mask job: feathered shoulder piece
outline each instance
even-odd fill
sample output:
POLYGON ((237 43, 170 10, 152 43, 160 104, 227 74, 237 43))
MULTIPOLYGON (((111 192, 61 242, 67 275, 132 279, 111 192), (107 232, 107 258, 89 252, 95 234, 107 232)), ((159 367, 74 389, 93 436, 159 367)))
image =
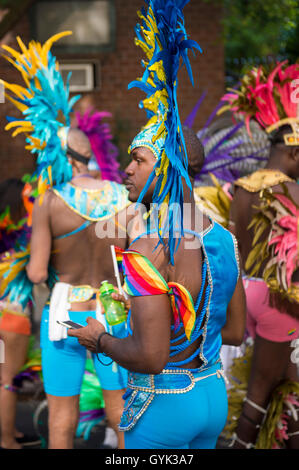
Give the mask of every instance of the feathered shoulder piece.
MULTIPOLYGON (((5 298, 11 302, 19 302, 24 310, 29 302, 33 301, 32 292, 33 284, 29 280, 26 273, 26 267, 29 261, 30 255, 30 251, 29 247, 31 234, 31 221, 35 192, 30 184, 26 181, 22 193, 23 204, 27 215, 16 224, 14 224, 11 218, 9 205, 6 209, 0 216, 0 300, 5 298)), ((27 177, 23 177, 23 182, 26 178, 27 177)))
POLYGON ((232 197, 229 191, 231 184, 226 182, 222 187, 215 175, 212 173, 209 175, 214 185, 212 186, 199 186, 194 189, 194 197, 196 204, 200 210, 220 224, 225 228, 229 228, 229 216, 232 197))
MULTIPOLYGON (((139 105, 146 110, 149 121, 132 142, 129 151, 141 146, 148 147, 153 153, 157 160, 154 170, 140 196, 139 201, 144 197, 155 176, 158 178, 154 193, 153 202, 158 208, 163 202, 170 206, 169 212, 168 245, 171 263, 173 263, 173 257, 179 237, 175 239, 172 234, 175 217, 171 209, 173 203, 179 204, 182 211, 183 207, 183 191, 182 178, 191 186, 187 171, 188 164, 184 140, 177 102, 178 71, 182 61, 186 66, 192 85, 193 81, 191 68, 188 56, 188 50, 193 49, 201 50, 198 44, 194 41, 188 40, 184 24, 183 9, 189 0, 146 0, 147 6, 147 12, 143 9, 139 14, 142 23, 136 26, 136 45, 141 47, 146 57, 143 63, 145 70, 142 78, 129 84, 129 88, 138 87, 146 94, 146 98, 139 105)), ((164 235, 158 213, 157 218, 161 242, 164 235)), ((183 227, 181 221, 180 231, 183 227)))
POLYGON ((25 246, 26 246, 29 240, 31 232, 31 223, 34 197, 32 187, 29 183, 26 183, 23 188, 22 195, 23 204, 26 211, 26 216, 17 223, 15 224, 12 219, 9 205, 0 215, 0 254, 10 250, 19 251, 25 246))
POLYGON ((82 114, 78 112, 75 114, 79 129, 85 133, 89 139, 94 156, 101 171, 102 179, 121 183, 122 180, 119 169, 119 164, 117 160, 118 154, 118 148, 113 144, 112 139, 113 138, 109 124, 104 122, 103 119, 112 117, 111 113, 104 111, 95 111, 89 110, 82 114))
POLYGON ((294 273, 299 267, 299 259, 298 255, 299 243, 299 235, 298 231, 299 223, 299 207, 291 197, 285 185, 282 183, 283 193, 273 193, 268 189, 264 190, 261 197, 261 203, 256 214, 248 228, 254 228, 255 235, 253 241, 252 249, 248 256, 245 266, 246 271, 251 275, 255 275, 260 269, 264 262, 266 262, 262 275, 268 286, 271 292, 289 300, 291 302, 299 303, 299 286, 292 282, 292 277, 294 273))
POLYGON ((0 284, 0 300, 5 299, 11 302, 19 302, 24 310, 29 302, 33 302, 33 284, 28 278, 26 272, 26 266, 28 265, 30 257, 30 246, 28 242, 28 245, 23 247, 20 251, 7 252, 1 257, 0 268, 1 283, 0 284))
POLYGON ((69 77, 65 86, 57 62, 50 51, 52 44, 62 37, 72 33, 67 31, 51 37, 44 45, 33 41, 26 47, 19 37, 17 39, 20 48, 19 52, 7 46, 2 46, 12 57, 3 56, 20 72, 24 82, 24 86, 4 82, 6 96, 22 113, 22 118, 8 117, 9 122, 5 129, 9 130, 13 129, 13 137, 21 133, 25 134, 27 144, 26 148, 36 155, 36 159, 38 182, 38 193, 43 194, 50 185, 63 183, 70 180, 72 176, 72 168, 67 159, 66 152, 59 134, 60 129, 70 126, 70 114, 74 103, 78 100, 79 96, 74 97, 69 101, 69 77))
MULTIPOLYGON (((211 185, 210 172, 214 175, 221 184, 232 183, 237 179, 251 173, 261 167, 265 166, 269 156, 270 142, 268 137, 264 130, 253 120, 250 121, 250 128, 251 138, 248 134, 242 116, 235 116, 235 124, 231 117, 217 118, 217 113, 224 106, 221 100, 207 119, 203 127, 197 132, 197 136, 203 145, 205 154, 204 163, 199 174, 195 175, 195 185, 202 185, 207 186, 211 185)), ((183 124, 191 129, 196 116, 207 93, 204 92, 183 124)))
POLYGON ((299 78, 299 64, 288 65, 287 60, 277 64, 273 70, 269 70, 264 67, 255 68, 242 78, 240 87, 237 89, 230 89, 228 94, 225 95, 222 100, 230 102, 219 111, 221 112, 229 109, 234 112, 241 113, 245 116, 245 120, 249 130, 249 119, 254 118, 269 133, 278 129, 284 125, 288 125, 292 128, 292 132, 284 136, 285 145, 299 145, 299 109, 297 101, 295 98, 296 89, 294 85, 299 78))

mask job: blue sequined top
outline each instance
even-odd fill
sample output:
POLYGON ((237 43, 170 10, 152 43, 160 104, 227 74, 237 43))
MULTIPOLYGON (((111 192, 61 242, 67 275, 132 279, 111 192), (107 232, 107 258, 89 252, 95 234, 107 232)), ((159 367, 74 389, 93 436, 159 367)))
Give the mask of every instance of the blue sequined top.
MULTIPOLYGON (((210 225, 203 233, 198 233, 188 230, 183 230, 187 233, 193 234, 198 237, 201 241, 203 252, 202 275, 202 282, 197 299, 195 303, 195 310, 197 314, 195 326, 189 341, 186 337, 184 332, 179 336, 171 340, 170 349, 170 359, 165 368, 176 368, 188 363, 196 357, 199 357, 202 363, 202 367, 209 367, 216 363, 220 358, 220 350, 222 343, 221 331, 226 322, 226 317, 228 305, 234 292, 240 272, 239 265, 237 243, 236 239, 230 232, 212 220, 210 225), (186 349, 201 337, 200 345, 193 354, 182 361, 172 362, 171 358, 175 356, 186 349), (201 304, 201 309, 198 313, 198 309, 201 304)), ((130 327, 130 311, 128 317, 128 333, 132 334, 130 327)), ((173 324, 170 328, 174 329, 173 324)))

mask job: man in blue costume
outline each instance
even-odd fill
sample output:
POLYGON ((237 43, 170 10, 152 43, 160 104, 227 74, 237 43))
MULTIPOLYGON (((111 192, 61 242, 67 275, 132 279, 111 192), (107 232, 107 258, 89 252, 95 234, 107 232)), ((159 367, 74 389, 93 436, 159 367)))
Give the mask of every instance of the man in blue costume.
MULTIPOLYGON (((72 448, 77 424, 79 409, 79 398, 86 360, 86 350, 75 341, 67 337, 66 328, 57 322, 69 320, 84 324, 86 317, 92 315, 105 323, 96 297, 101 281, 107 280, 115 284, 114 272, 109 245, 114 241, 124 248, 126 243, 126 231, 121 231, 121 214, 125 212, 129 203, 125 187, 117 183, 92 178, 88 170, 91 153, 90 141, 82 131, 70 128, 70 116, 74 104, 80 97, 69 98, 68 82, 64 83, 56 60, 50 52, 51 44, 71 32, 62 32, 47 41, 42 45, 31 41, 27 48, 18 37, 21 53, 4 46, 12 56, 10 62, 21 72, 25 86, 5 83, 6 96, 22 113, 21 118, 9 117, 6 129, 16 128, 13 135, 24 132, 26 136, 27 147, 36 156, 36 172, 38 179, 38 197, 34 206, 30 260, 26 269, 31 282, 37 284, 47 280, 51 291, 49 303, 44 309, 41 325, 41 342, 44 385, 49 405, 49 448, 72 448), (110 232, 111 237, 108 245, 107 237, 99 238, 96 234, 106 233, 106 226, 116 225, 118 229, 110 232)), ((115 364, 106 366, 97 361, 95 365, 103 391, 108 422, 116 431, 123 405, 122 397, 127 381, 127 372, 115 364)), ((125 333, 125 322, 112 328, 113 334, 122 337, 125 333)))
MULTIPOLYGON (((29 279, 36 284, 46 281, 48 277, 48 265, 50 264, 58 274, 59 281, 54 286, 49 303, 44 310, 41 323, 42 368, 49 409, 49 448, 71 448, 78 420, 79 404, 79 396, 85 368, 86 352, 77 342, 66 336, 66 329, 56 322, 69 319, 80 324, 85 324, 86 317, 91 315, 96 319, 96 292, 99 287, 100 281, 105 279, 114 284, 115 280, 109 246, 113 239, 97 238, 95 231, 95 223, 98 229, 128 205, 127 195, 124 187, 108 181, 100 181, 89 176, 87 165, 91 154, 89 139, 79 130, 70 128, 67 138, 67 154, 73 170, 73 179, 69 182, 55 187, 45 193, 42 205, 37 201, 34 206, 30 261, 27 270, 29 279)), ((96 370, 103 392, 107 417, 110 425, 116 431, 122 409, 122 396, 126 387, 127 375, 125 370, 115 365, 106 366, 94 360, 96 370)), ((112 327, 114 334, 121 337, 125 334, 125 325, 112 327)), ((116 239, 115 243, 125 246, 126 238, 116 239)))
MULTIPOLYGON (((155 249, 158 240, 151 234, 145 233, 130 245, 130 251, 123 252, 123 260, 126 290, 130 295, 131 309, 128 338, 118 339, 106 333, 96 320, 88 319, 88 327, 67 332, 92 351, 102 351, 129 371, 129 382, 124 411, 119 428, 125 432, 125 448, 214 448, 218 437, 225 424, 227 415, 227 401, 225 384, 221 374, 220 351, 221 344, 241 345, 244 333, 245 311, 244 291, 239 273, 238 257, 235 239, 229 232, 200 213, 188 188, 184 185, 184 200, 189 206, 188 214, 184 218, 185 232, 175 256, 174 267, 169 262, 169 255, 162 245, 155 249), (177 325, 170 300, 174 293, 183 313, 185 306, 195 312, 194 326, 188 339, 183 317, 177 325), (144 265, 148 284, 140 277, 144 265), (202 220, 202 232, 198 231, 197 220, 202 220), (135 262, 138 266, 137 271, 131 268, 135 262), (186 291, 191 295, 190 303, 186 291)), ((131 201, 136 201, 156 162, 154 154, 146 147, 135 146, 134 141, 131 147, 132 161, 126 170, 128 177, 126 183, 131 201)), ((189 137, 185 136, 189 159, 189 173, 198 165, 198 153, 188 149, 189 137)), ((151 204, 156 181, 154 180, 144 199, 144 204, 151 204)), ((152 138, 148 133, 148 144, 152 138)))
POLYGON ((199 141, 182 129, 177 106, 177 75, 182 57, 192 80, 191 67, 186 53, 191 48, 201 49, 196 43, 187 40, 182 9, 188 0, 147 0, 148 10, 140 13, 142 24, 136 27, 137 44, 141 45, 147 56, 143 78, 130 85, 140 87, 148 95, 141 105, 147 110, 149 121, 130 146, 131 162, 126 170, 127 176, 126 186, 131 201, 141 201, 151 208, 151 218, 155 224, 153 230, 146 229, 125 251, 120 250, 126 291, 130 295, 131 309, 128 321, 128 337, 121 339, 109 334, 96 319, 88 318, 88 326, 68 333, 92 351, 103 352, 130 371, 125 405, 119 428, 125 432, 125 448, 214 448, 218 437, 226 422, 227 410, 227 398, 220 360, 221 343, 239 345, 243 339, 245 314, 244 292, 240 276, 236 240, 230 233, 201 214, 196 206, 193 195, 193 176, 198 170, 198 160, 201 150, 199 141))

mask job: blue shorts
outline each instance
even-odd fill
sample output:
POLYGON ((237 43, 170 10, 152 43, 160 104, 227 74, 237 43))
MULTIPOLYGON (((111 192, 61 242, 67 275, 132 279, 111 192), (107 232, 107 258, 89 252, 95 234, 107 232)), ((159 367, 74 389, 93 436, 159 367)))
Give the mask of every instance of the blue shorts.
MULTIPOLYGON (((225 426, 228 412, 228 404, 225 380, 214 375, 197 382, 192 390, 181 394, 156 394, 148 407, 132 429, 124 432, 125 442, 125 449, 214 449, 220 434, 225 426)), ((198 376, 205 376, 214 372, 219 369, 219 363, 207 370, 200 372, 198 376)))
MULTIPOLYGON (((43 311, 41 323, 41 332, 40 336, 42 355, 42 368, 45 393, 55 396, 74 396, 80 394, 85 368, 87 353, 86 348, 80 345, 76 337, 69 337, 60 341, 50 341, 48 336, 49 314, 49 306, 45 306, 43 311)), ((109 365, 103 365, 97 359, 95 354, 92 354, 93 361, 95 366, 96 372, 103 390, 116 390, 125 389, 127 385, 128 371, 118 365, 114 361, 111 365, 111 359, 101 354, 99 356, 102 362, 109 365)), ((86 318, 91 317, 96 318, 96 311, 87 311, 77 312, 69 311, 70 320, 79 323, 83 325, 87 325, 86 318)), ((125 322, 112 328, 112 334, 118 338, 127 337, 125 322)))

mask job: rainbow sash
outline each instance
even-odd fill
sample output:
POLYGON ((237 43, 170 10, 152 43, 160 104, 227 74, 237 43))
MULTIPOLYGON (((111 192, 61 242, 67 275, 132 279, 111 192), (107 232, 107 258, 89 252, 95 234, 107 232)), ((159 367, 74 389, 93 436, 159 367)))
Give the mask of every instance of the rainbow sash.
POLYGON ((195 325, 196 315, 193 300, 189 292, 182 285, 175 282, 169 282, 168 284, 158 271, 153 265, 148 258, 137 251, 133 250, 123 250, 119 247, 115 247, 118 264, 122 261, 122 268, 124 276, 124 289, 130 296, 140 296, 157 295, 166 293, 170 296, 171 304, 174 317, 174 325, 176 330, 179 326, 181 318, 187 339, 190 340, 195 325))

